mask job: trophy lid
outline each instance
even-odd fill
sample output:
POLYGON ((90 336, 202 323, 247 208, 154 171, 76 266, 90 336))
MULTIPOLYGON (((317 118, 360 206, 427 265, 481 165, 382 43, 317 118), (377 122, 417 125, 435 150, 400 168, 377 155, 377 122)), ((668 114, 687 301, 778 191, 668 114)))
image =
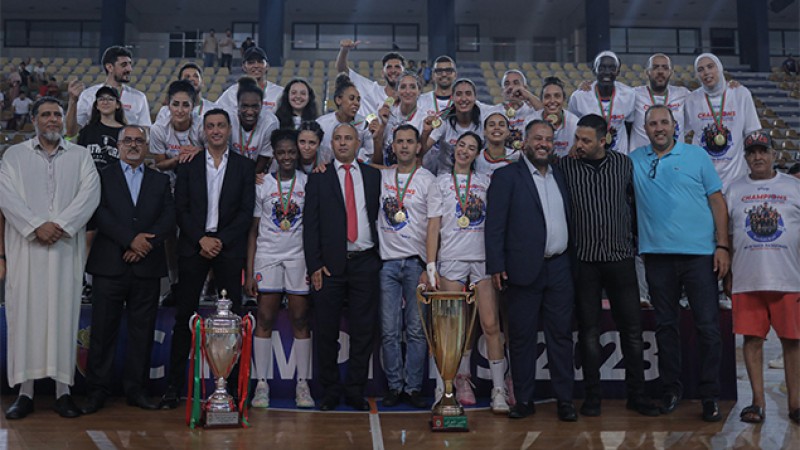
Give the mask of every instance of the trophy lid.
POLYGON ((241 322, 241 318, 233 312, 231 311, 233 304, 231 300, 227 296, 227 291, 223 289, 216 303, 216 311, 206 319, 206 328, 227 328, 232 330, 232 328, 240 328, 241 322))

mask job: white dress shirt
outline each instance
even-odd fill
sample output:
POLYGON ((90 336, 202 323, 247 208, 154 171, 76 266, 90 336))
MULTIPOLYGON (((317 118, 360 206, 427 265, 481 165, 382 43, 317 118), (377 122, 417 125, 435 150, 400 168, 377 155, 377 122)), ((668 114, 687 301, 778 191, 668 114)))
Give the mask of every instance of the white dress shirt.
POLYGON ((228 161, 229 149, 226 149, 222 157, 219 167, 215 166, 213 157, 210 152, 206 151, 207 202, 206 232, 216 232, 218 227, 219 213, 219 203, 221 191, 228 161))
MULTIPOLYGON (((366 205, 364 186, 359 164, 355 161, 351 165, 350 171, 353 181, 354 193, 357 213, 358 229, 358 236, 355 242, 347 242, 347 251, 362 251, 370 249, 374 246, 371 233, 366 205)), ((334 164, 340 184, 342 194, 346 207, 345 177, 347 172, 343 163, 334 159, 334 164)))
POLYGON ((544 215, 546 236, 544 257, 547 258, 561 254, 567 250, 568 240, 568 228, 562 195, 553 174, 551 166, 544 175, 531 163, 527 157, 523 157, 536 186, 544 215))

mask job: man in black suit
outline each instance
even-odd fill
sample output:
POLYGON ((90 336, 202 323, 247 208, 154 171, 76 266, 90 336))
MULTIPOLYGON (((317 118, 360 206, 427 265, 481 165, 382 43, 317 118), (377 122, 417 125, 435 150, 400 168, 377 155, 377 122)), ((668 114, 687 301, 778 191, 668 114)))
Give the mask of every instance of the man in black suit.
POLYGON ((307 183, 303 233, 306 264, 313 286, 312 294, 315 320, 314 341, 318 363, 318 376, 325 392, 319 408, 324 411, 335 409, 344 393, 346 404, 357 410, 366 411, 370 408, 362 394, 367 380, 370 356, 373 350, 378 316, 380 258, 377 250, 378 240, 376 225, 380 199, 380 171, 355 161, 356 153, 360 146, 357 130, 351 124, 340 124, 334 129, 332 140, 335 160, 325 166, 325 172, 310 175, 307 183), (348 299, 348 327, 350 335, 349 365, 347 375, 342 386, 337 361, 339 327, 344 298, 348 299))
POLYGON ((538 327, 541 313, 547 349, 552 388, 556 396, 558 418, 563 421, 577 421, 577 415, 573 402, 574 365, 573 358, 572 319, 574 296, 569 228, 570 218, 570 197, 563 174, 548 162, 553 152, 554 129, 548 121, 535 120, 526 125, 525 157, 495 172, 488 192, 485 235, 487 273, 491 273, 496 289, 506 290, 509 321, 509 341, 512 376, 517 403, 508 414, 512 418, 522 418, 534 413, 534 393, 538 327))
POLYGON ((86 271, 94 276, 94 296, 87 370, 89 393, 88 402, 82 410, 85 414, 94 413, 103 407, 113 382, 112 370, 123 307, 127 305, 127 345, 123 381, 123 387, 129 405, 147 409, 158 408, 146 396, 145 383, 149 375, 149 365, 158 306, 160 278, 167 275, 163 240, 175 231, 175 210, 168 177, 146 167, 143 163, 147 147, 146 134, 140 126, 128 125, 120 131, 118 141, 120 162, 110 165, 100 172, 101 200, 92 220, 98 230, 87 262, 86 271))
POLYGON ((209 270, 213 269, 217 290, 226 290, 236 313, 241 309, 242 274, 245 264, 247 240, 255 203, 255 169, 253 161, 228 149, 231 127, 229 115, 223 109, 212 109, 204 114, 203 127, 207 148, 189 161, 178 166, 175 193, 177 221, 180 230, 178 243, 179 271, 178 295, 172 341, 167 389, 162 400, 162 407, 176 408, 185 377, 185 367, 191 344, 190 317, 198 308, 200 295, 209 270))

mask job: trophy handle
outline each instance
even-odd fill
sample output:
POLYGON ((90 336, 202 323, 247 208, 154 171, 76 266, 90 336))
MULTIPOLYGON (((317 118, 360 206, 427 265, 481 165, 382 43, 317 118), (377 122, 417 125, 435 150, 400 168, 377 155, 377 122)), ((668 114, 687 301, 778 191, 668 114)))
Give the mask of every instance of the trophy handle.
POLYGON ((467 349, 471 348, 472 338, 478 310, 476 303, 476 291, 475 284, 470 284, 467 290, 468 294, 467 293, 466 303, 472 305, 472 311, 471 316, 469 320, 469 324, 464 345, 464 348, 467 349))
POLYGON ((422 294, 426 290, 427 286, 423 284, 419 284, 416 290, 417 302, 417 307, 418 311, 421 321, 422 327, 426 337, 426 342, 428 347, 429 355, 434 355, 432 344, 432 338, 428 330, 426 317, 422 308, 421 303, 426 305, 430 304, 430 300, 422 294))

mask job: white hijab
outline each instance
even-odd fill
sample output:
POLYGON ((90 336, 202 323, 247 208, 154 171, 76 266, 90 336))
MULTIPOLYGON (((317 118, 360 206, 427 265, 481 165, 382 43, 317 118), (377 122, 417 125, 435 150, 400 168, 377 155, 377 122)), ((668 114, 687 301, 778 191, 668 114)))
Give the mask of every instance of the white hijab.
POLYGON ((717 96, 723 93, 727 85, 724 75, 723 66, 718 57, 711 53, 702 53, 696 58, 694 63, 695 75, 700 83, 702 89, 710 96, 717 96), (715 63, 718 73, 717 84, 710 88, 705 85, 697 72, 699 61, 704 58, 709 58, 715 63))

